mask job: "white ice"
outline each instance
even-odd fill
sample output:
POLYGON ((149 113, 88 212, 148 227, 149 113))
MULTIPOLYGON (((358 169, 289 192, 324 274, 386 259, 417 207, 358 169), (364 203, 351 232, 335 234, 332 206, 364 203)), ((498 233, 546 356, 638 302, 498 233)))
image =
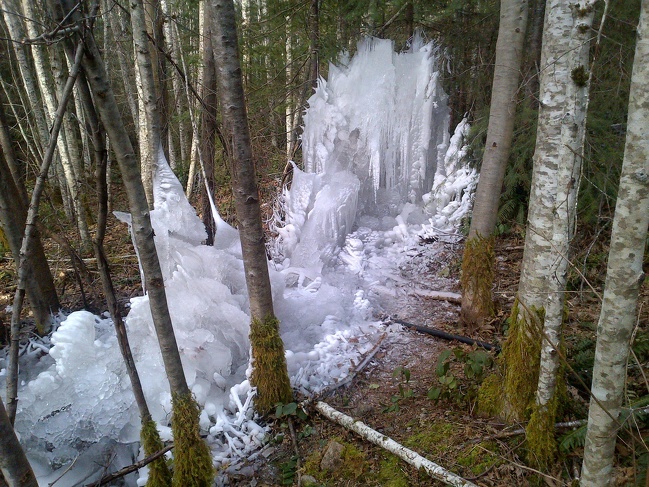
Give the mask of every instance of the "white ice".
MULTIPOLYGON (((469 127, 464 121, 449 138, 447 98, 439 85, 434 46, 415 39, 409 52, 395 53, 391 41, 369 39, 361 42, 355 56, 331 67, 329 80, 322 80, 309 102, 304 129, 304 172, 295 166, 292 187, 283 192, 281 218, 274 223, 279 236, 271 245, 274 258, 270 265, 275 306, 286 348, 287 363, 294 388, 307 395, 317 392, 347 375, 361 355, 369 351, 383 327, 376 316, 381 310, 381 295, 399 283, 398 266, 422 235, 456 233, 459 222, 468 212, 477 174, 462 163, 463 141, 469 127)), ((205 229, 184 196, 182 188, 161 155, 155 177, 155 208, 151 215, 171 313, 188 383, 202 408, 201 425, 212 450, 215 467, 245 456, 262 445, 266 431, 253 415, 254 392, 246 379, 250 370, 248 304, 238 232, 218 217, 215 246, 204 246, 205 229)), ((39 360, 36 378, 24 373, 16 427, 38 473, 41 486, 50 483, 74 461, 74 468, 56 484, 63 486, 98 478, 106 455, 115 449, 120 452, 112 470, 133 461, 138 454, 139 418, 110 319, 81 311, 68 316, 51 338, 52 349, 39 360)), ((126 322, 133 353, 151 411, 164 438, 169 439, 170 396, 146 295, 133 298, 126 322)), ((130 486, 136 482, 135 474, 127 479, 130 486)), ((144 483, 145 470, 137 483, 144 483)))

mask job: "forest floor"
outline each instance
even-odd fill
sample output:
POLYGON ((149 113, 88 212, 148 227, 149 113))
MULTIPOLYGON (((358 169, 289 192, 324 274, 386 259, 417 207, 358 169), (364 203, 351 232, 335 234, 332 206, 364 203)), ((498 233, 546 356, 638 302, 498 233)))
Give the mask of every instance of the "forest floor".
MULTIPOLYGON (((444 340, 406 328, 396 328, 382 340, 374 356, 348 386, 337 389, 326 397, 316 398, 413 450, 450 471, 480 486, 575 486, 584 449, 572 438, 579 435, 575 428, 557 428, 557 437, 565 440, 559 459, 550 470, 541 472, 529 466, 526 455, 524 424, 506 424, 496 419, 480 417, 475 406, 479 377, 467 377, 464 369, 472 361, 479 364, 484 355, 477 347, 444 340), (454 378, 457 385, 454 389, 441 387, 440 375, 454 378), (442 390, 441 398, 433 400, 428 395, 435 387, 442 390), (448 372, 438 368, 441 361, 449 362, 448 372)), ((224 473, 231 485, 248 486, 302 485, 307 486, 386 486, 395 487, 444 485, 352 432, 328 420, 315 411, 312 400, 305 404, 306 419, 293 415, 276 418, 273 427, 273 439, 255 458, 226 469, 224 473)), ((567 304, 570 316, 566 336, 569 365, 574 368, 568 381, 569 406, 559 421, 585 420, 588 406, 586 384, 590 381, 586 371, 592 364, 592 351, 599 310, 598 301, 592 292, 579 290, 571 294, 567 304)), ((523 244, 522 238, 510 237, 500 241, 497 249, 496 316, 475 338, 488 343, 500 344, 517 287, 523 244)), ((468 334, 459 324, 459 305, 412 293, 403 295, 384 306, 385 316, 461 335, 468 334)), ((462 245, 449 246, 442 262, 431 263, 428 275, 409 275, 409 267, 402 268, 402 276, 406 282, 438 282, 455 283, 443 291, 457 292, 462 245)), ((617 452, 623 459, 616 471, 616 485, 640 485, 639 472, 644 468, 635 463, 629 450, 617 452)), ((646 323, 649 291, 645 285, 642 297, 641 319, 646 323)), ((489 363, 485 363, 479 373, 489 374, 489 363)))
MULTIPOLYGON (((580 468, 582 449, 579 442, 570 440, 571 429, 557 429, 557 436, 567 438, 567 446, 551 470, 540 472, 528 466, 522 424, 505 424, 492 418, 482 418, 476 411, 476 396, 480 376, 489 373, 489 360, 477 347, 446 341, 393 324, 377 346, 373 357, 348 385, 318 399, 393 439, 456 474, 480 486, 571 485, 580 468), (468 378, 464 369, 476 362, 477 376, 468 378), (443 387, 439 376, 452 381, 454 385, 443 387), (440 398, 431 400, 435 388, 439 388, 440 398), (439 365, 440 355, 449 366, 439 365)), ((220 478, 229 485, 250 486, 300 485, 335 486, 418 486, 443 485, 381 449, 317 414, 311 401, 305 404, 306 418, 293 414, 273 419, 269 444, 250 459, 221 469, 220 478)), ((568 379, 570 406, 560 421, 584 420, 587 414, 587 390, 599 305, 595 293, 575 285, 567 301, 569 316, 565 339, 569 365, 573 368, 568 379)), ((500 240, 497 249, 497 275, 494 289, 497 307, 496 317, 473 338, 489 343, 502 344, 507 318, 515 295, 524 240, 511 236, 500 240)), ((383 301, 382 320, 396 319, 461 335, 469 334, 459 324, 459 306, 451 302, 433 299, 422 294, 403 292, 397 297, 383 301)), ((102 312, 101 288, 92 258, 83 260, 88 269, 79 273, 80 264, 73 266, 61 247, 50 248, 56 281, 65 308, 72 310, 82 308, 102 312)), ((126 233, 120 228, 109 232, 108 248, 121 304, 140 293, 138 268, 135 256, 119 250, 131 248, 126 233)), ((442 255, 443 261, 429 262, 427 274, 422 276, 420 264, 401 268, 402 281, 439 284, 439 291, 457 292, 462 245, 448 245, 442 255)), ((15 274, 9 253, 0 262, 0 341, 5 343, 10 316, 4 312, 13 298, 15 274)), ((632 445, 618 449, 620 461, 616 471, 616 485, 640 485, 639 471, 644 475, 643 455, 633 451, 632 445)), ((649 289, 645 283, 642 292, 638 337, 647 345, 640 359, 645 369, 649 351, 649 289)), ((629 391, 637 397, 646 396, 648 387, 630 384, 629 391)), ((599 280, 594 286, 600 289, 605 264, 599 263, 599 280)), ((639 434, 646 436, 646 426, 639 434)))

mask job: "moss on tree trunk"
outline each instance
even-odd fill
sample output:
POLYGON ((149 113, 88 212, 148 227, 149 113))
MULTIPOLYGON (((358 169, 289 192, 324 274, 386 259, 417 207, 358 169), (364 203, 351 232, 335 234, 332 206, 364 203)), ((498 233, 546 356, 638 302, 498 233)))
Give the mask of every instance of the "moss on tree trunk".
POLYGON ((495 256, 494 251, 495 239, 494 235, 487 237, 477 234, 476 236, 469 238, 466 243, 463 256, 461 278, 462 298, 461 320, 470 328, 480 328, 485 320, 492 317, 494 313, 494 308, 492 296, 492 289, 494 278, 494 266, 495 256))

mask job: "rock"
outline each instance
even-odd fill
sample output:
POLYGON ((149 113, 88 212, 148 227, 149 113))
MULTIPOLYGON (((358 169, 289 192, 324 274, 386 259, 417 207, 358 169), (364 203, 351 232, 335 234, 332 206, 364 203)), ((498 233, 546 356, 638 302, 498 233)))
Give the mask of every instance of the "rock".
POLYGON ((326 447, 325 452, 321 461, 320 465, 320 469, 324 471, 332 471, 336 469, 342 460, 342 454, 344 449, 343 445, 342 445, 334 440, 330 440, 326 447))
POLYGON ((302 486, 307 487, 313 487, 318 485, 318 484, 317 480, 313 477, 309 475, 302 475, 301 480, 302 486))

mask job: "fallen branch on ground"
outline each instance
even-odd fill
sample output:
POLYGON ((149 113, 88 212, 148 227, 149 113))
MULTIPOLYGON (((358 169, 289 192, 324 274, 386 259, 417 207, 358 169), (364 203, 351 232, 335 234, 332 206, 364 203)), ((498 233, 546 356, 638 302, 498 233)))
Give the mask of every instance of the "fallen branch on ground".
POLYGON ((88 484, 84 487, 93 487, 105 485, 114 480, 125 476, 142 468, 160 457, 175 447, 171 444, 152 455, 136 463, 123 468, 118 471, 103 477, 99 481, 88 484))
POLYGON ((357 420, 338 411, 322 401, 316 403, 316 410, 328 419, 358 434, 365 439, 379 446, 396 455, 411 465, 418 469, 422 468, 432 477, 455 487, 477 487, 476 484, 470 482, 449 471, 398 443, 392 439, 382 434, 371 428, 362 422, 357 420))
POLYGON ((410 323, 397 319, 391 319, 392 322, 414 329, 419 332, 429 334, 433 336, 451 341, 455 340, 470 345, 477 345, 487 350, 492 350, 499 354, 500 350, 501 350, 499 346, 462 336, 452 334, 436 329, 410 323))

